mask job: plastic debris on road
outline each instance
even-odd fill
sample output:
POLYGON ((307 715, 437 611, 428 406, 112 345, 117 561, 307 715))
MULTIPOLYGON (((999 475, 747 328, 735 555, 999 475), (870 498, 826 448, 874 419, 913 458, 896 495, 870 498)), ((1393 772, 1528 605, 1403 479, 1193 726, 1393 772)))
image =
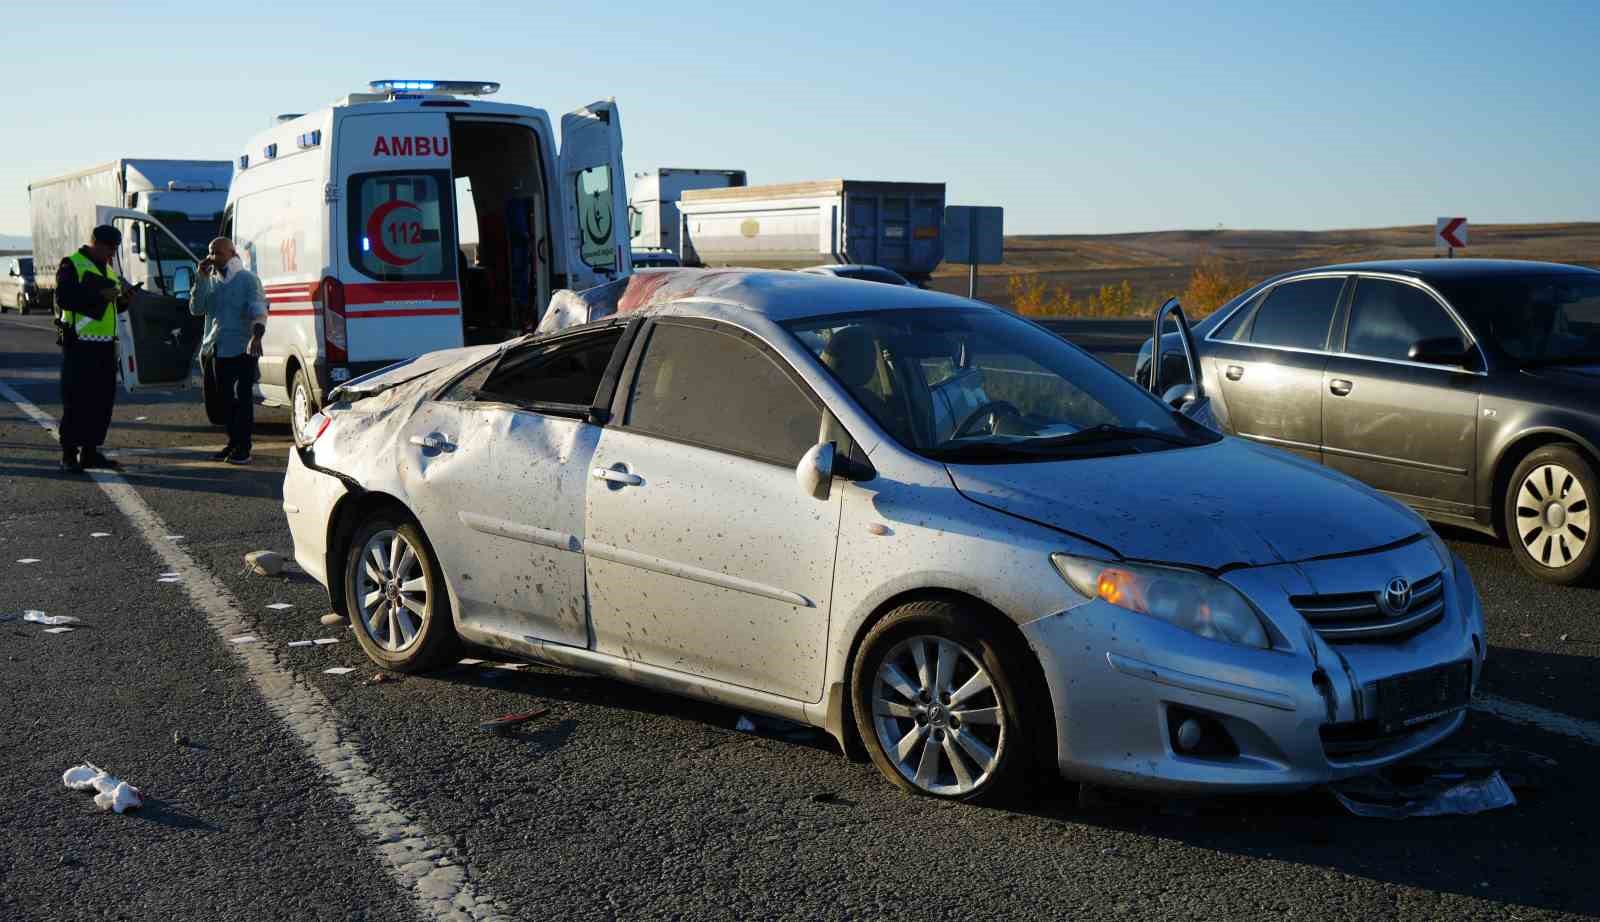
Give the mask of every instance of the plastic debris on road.
POLYGON ((74 631, 72 627, 62 626, 60 627, 46 628, 42 633, 53 634, 60 634, 74 631))
POLYGON ((736 731, 787 740, 801 740, 813 737, 817 732, 814 728, 780 718, 758 715, 741 715, 735 726, 736 731))
POLYGON ((457 662, 461 665, 469 665, 467 666, 483 664, 484 660, 476 658, 462 658, 457 662))
POLYGON ((137 788, 111 775, 91 763, 86 762, 63 772, 62 782, 68 789, 83 791, 93 790, 97 792, 93 802, 101 809, 113 811, 119 814, 142 806, 142 796, 137 788))
POLYGON ((184 540, 185 536, 179 535, 174 534, 165 536, 167 540, 174 542, 184 540))
POLYGON ((278 602, 280 603, 275 603, 269 604, 265 607, 271 610, 280 611, 290 609, 294 607, 292 604, 278 602))
POLYGON ((347 620, 342 616, 335 612, 331 612, 321 616, 320 621, 321 624, 329 626, 337 625, 345 622, 347 620))
POLYGON ((549 713, 550 709, 546 707, 539 707, 529 711, 507 714, 479 723, 479 729, 487 732, 502 733, 529 721, 549 713))
POLYGON ((35 564, 41 562, 41 560, 37 558, 23 558, 17 560, 16 563, 26 565, 35 564))
POLYGON ((332 667, 322 671, 326 674, 335 675, 344 675, 355 671, 352 667, 332 667))
POLYGON ((244 561, 246 568, 261 576, 275 576, 281 574, 284 568, 284 561, 281 555, 271 550, 258 550, 244 555, 244 561))
POLYGON ((310 640, 298 640, 287 643, 288 648, 310 646, 314 644, 314 641, 310 640))
POLYGON ((339 638, 328 638, 317 638, 312 641, 315 645, 331 645, 339 642, 339 638))
POLYGON ((1515 805, 1518 800, 1497 766, 1498 758, 1476 753, 1446 750, 1396 763, 1370 775, 1346 780, 1329 786, 1329 790, 1346 810, 1357 816, 1391 819, 1449 815, 1470 815, 1515 805))
POLYGON ((56 626, 77 623, 81 620, 74 616, 53 616, 39 610, 26 610, 23 615, 24 621, 51 626, 56 626))
POLYGON ((112 533, 100 532, 94 532, 90 534, 90 538, 101 538, 110 537, 112 533))
POLYGON ((245 644, 256 643, 259 639, 254 635, 247 634, 230 638, 228 642, 235 644, 245 644))

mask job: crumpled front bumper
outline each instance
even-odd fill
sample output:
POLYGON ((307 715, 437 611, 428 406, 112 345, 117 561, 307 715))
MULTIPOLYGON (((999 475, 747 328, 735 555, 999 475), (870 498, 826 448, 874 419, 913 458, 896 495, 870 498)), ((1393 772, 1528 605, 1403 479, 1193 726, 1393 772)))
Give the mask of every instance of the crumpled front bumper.
POLYGON ((1365 773, 1436 744, 1462 726, 1464 711, 1449 713, 1400 734, 1348 745, 1376 714, 1376 685, 1382 679, 1445 664, 1470 662, 1473 689, 1480 679, 1485 647, 1481 605, 1464 564, 1451 553, 1445 568, 1447 609, 1437 621, 1416 634, 1387 642, 1330 644, 1313 631, 1288 600, 1334 578, 1371 584, 1371 574, 1390 575, 1397 566, 1440 568, 1430 542, 1417 542, 1373 557, 1332 562, 1338 569, 1293 564, 1233 572, 1224 577, 1259 607, 1281 637, 1277 649, 1255 649, 1202 638, 1158 620, 1095 600, 1023 625, 1023 633, 1041 660, 1053 700, 1060 771, 1071 779, 1172 792, 1238 792, 1303 788, 1365 773), (1210 720, 1225 730, 1237 750, 1200 756, 1178 752, 1173 725, 1190 715, 1210 720), (1333 725, 1344 745, 1326 744, 1323 729, 1333 725))
POLYGON ((302 460, 300 451, 291 449, 284 479, 282 507, 286 515, 294 546, 294 559, 301 569, 326 588, 330 585, 326 562, 329 524, 336 505, 349 489, 339 478, 312 468, 302 460))

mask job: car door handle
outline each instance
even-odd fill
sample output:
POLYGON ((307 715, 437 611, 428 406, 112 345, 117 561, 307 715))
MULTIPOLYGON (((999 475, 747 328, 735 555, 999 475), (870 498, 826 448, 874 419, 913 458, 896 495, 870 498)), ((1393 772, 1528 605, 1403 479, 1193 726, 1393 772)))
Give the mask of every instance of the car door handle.
POLYGON ((413 435, 409 437, 410 444, 418 446, 429 451, 446 451, 453 450, 454 446, 447 438, 435 433, 431 433, 425 436, 413 435))
POLYGON ((1333 378, 1329 382, 1329 386, 1330 392, 1336 396, 1346 396, 1352 392, 1353 384, 1350 380, 1333 378))
POLYGON ((596 467, 592 469, 591 474, 593 478, 627 486, 639 486, 644 482, 638 475, 623 471, 596 467))
POLYGON ((1226 378, 1231 381, 1237 381, 1241 379, 1244 373, 1244 367, 1236 365, 1227 365, 1225 372, 1226 378))

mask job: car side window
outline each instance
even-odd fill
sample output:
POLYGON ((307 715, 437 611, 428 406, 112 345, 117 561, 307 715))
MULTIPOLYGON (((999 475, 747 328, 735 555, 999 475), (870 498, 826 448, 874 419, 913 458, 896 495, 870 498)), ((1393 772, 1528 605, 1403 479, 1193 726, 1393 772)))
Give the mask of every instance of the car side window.
POLYGON ((477 392, 476 399, 503 401, 525 406, 584 413, 592 406, 613 353, 623 333, 621 326, 607 330, 531 347, 525 353, 510 355, 493 369, 477 392))
POLYGON ((1389 359, 1408 360, 1411 347, 1420 340, 1440 339, 1456 341, 1463 350, 1467 346, 1458 327, 1434 298, 1424 291, 1413 286, 1387 280, 1362 278, 1357 281, 1352 306, 1346 353, 1389 359))
POLYGON ((1344 281, 1341 277, 1331 277, 1288 282, 1278 285, 1269 292, 1251 322, 1247 339, 1251 343, 1314 350, 1326 349, 1329 329, 1344 281))
POLYGON ((777 360, 740 332, 669 323, 657 323, 646 344, 628 400, 625 425, 632 429, 793 467, 819 439, 822 410, 777 360))

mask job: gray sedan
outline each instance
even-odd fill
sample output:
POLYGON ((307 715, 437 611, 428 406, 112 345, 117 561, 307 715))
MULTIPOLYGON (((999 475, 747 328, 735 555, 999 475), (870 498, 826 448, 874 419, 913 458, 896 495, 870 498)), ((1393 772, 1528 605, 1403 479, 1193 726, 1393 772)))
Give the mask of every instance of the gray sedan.
POLYGON ((435 353, 343 386, 291 456, 283 493, 298 562, 325 586, 373 661, 412 672, 450 664, 460 641, 817 726, 907 790, 966 801, 1014 789, 1040 767, 1074 778, 1168 790, 1283 790, 1363 773, 1437 743, 1460 726, 1485 653, 1481 606, 1465 567, 1413 512, 1337 473, 1198 425, 1082 351, 1015 315, 947 294, 794 273, 675 270, 641 274, 552 304, 544 334, 500 346, 435 353))
MULTIPOLYGON (((1349 474, 1410 505, 1430 519, 1502 536, 1526 571, 1554 583, 1575 583, 1589 575, 1600 552, 1600 540, 1592 537, 1591 503, 1600 498, 1600 271, 1551 263, 1464 259, 1374 262, 1307 269, 1276 277, 1246 292, 1194 328, 1201 376, 1224 431, 1305 456, 1349 474)), ((1164 353, 1162 387, 1188 377, 1180 352, 1164 353)), ((1148 383, 1150 342, 1141 350, 1136 377, 1148 383)))

